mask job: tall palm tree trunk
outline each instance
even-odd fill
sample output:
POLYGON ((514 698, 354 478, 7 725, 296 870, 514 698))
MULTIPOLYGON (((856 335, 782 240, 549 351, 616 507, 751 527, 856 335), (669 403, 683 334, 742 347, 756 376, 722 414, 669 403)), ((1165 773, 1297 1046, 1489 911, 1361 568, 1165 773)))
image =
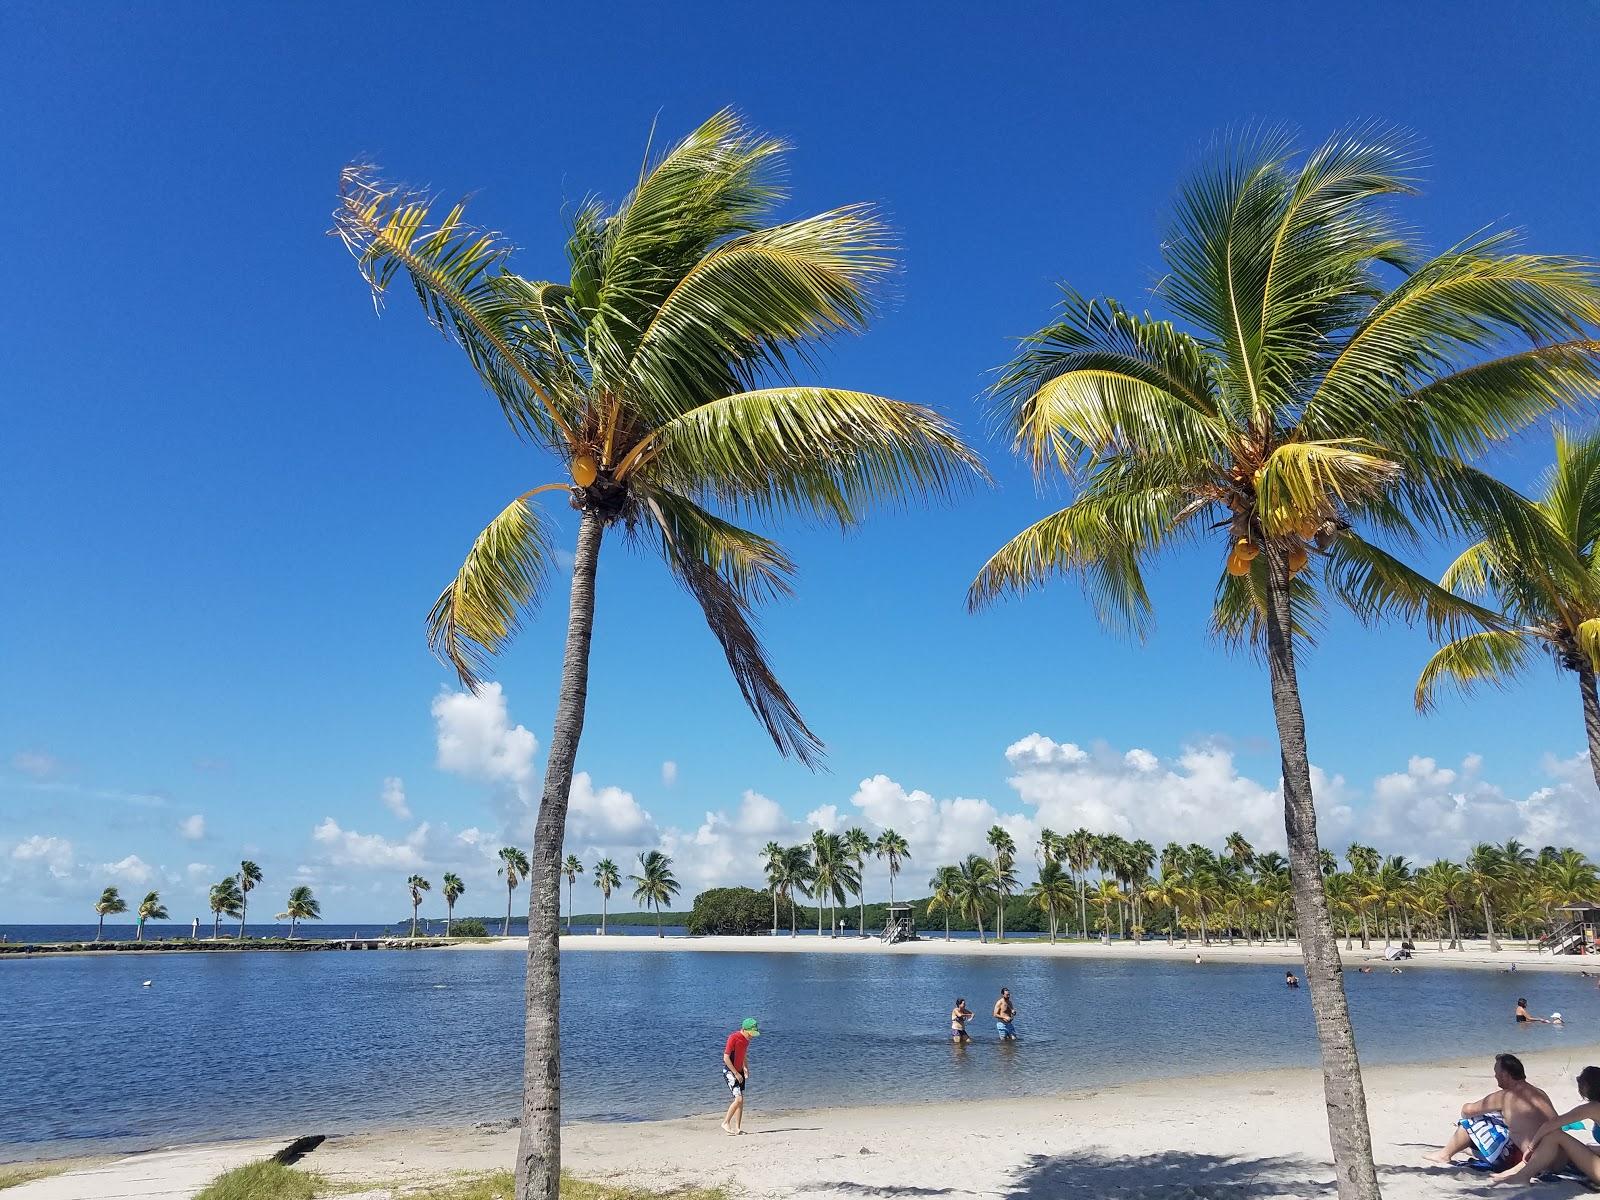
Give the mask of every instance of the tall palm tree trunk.
POLYGON ((237 938, 242 940, 245 935, 245 931, 247 914, 247 891, 241 900, 240 921, 237 938))
POLYGON ((220 935, 220 911, 214 912, 213 940, 218 940, 220 935))
POLYGON ((566 917, 566 930, 569 935, 571 934, 574 901, 573 894, 573 880, 569 878, 568 883, 569 896, 567 916, 566 917))
POLYGON ((513 887, 508 884, 507 895, 507 908, 505 920, 503 925, 502 936, 508 936, 512 913, 513 895, 513 887))
POLYGON ((104 912, 98 915, 96 942, 102 940, 103 934, 104 912))
POLYGON ((1450 936, 1450 949, 1460 949, 1455 907, 1449 908, 1450 936))
POLYGON ((664 932, 662 928, 660 903, 656 901, 654 905, 655 909, 656 921, 658 933, 658 938, 664 938, 664 932))
POLYGON ((532 851, 527 959, 523 1106, 515 1173, 515 1193, 519 1200, 558 1200, 560 1178, 559 907, 560 863, 573 769, 585 717, 596 574, 603 530, 601 517, 585 509, 579 523, 569 606, 569 619, 559 695, 532 851))
POLYGON ((1579 678, 1591 767, 1596 783, 1600 787, 1600 691, 1597 687, 1596 675, 1590 666, 1580 659, 1577 673, 1579 678))
POLYGON ((1486 928, 1486 933, 1490 946, 1491 951, 1498 953, 1501 947, 1495 932, 1492 920, 1492 914, 1487 895, 1483 895, 1481 899, 1486 928))
POLYGON ((771 891, 773 913, 771 930, 772 936, 776 936, 778 932, 778 890, 774 887, 771 891))
POLYGON ((1339 1200, 1379 1200, 1364 1088, 1342 977, 1342 965, 1323 886, 1303 710, 1295 670, 1286 556, 1279 550, 1269 549, 1267 649, 1273 707, 1280 741, 1286 827, 1296 919, 1305 959, 1307 980, 1323 1065, 1325 1097, 1339 1200))
POLYGON ((446 937, 451 936, 453 921, 453 903, 447 903, 447 922, 446 937))
POLYGON ((411 920, 411 936, 414 940, 417 935, 418 908, 419 908, 418 902, 414 900, 413 905, 413 916, 411 920))
POLYGON ((603 937, 607 932, 608 910, 608 893, 602 891, 602 922, 600 932, 603 937))

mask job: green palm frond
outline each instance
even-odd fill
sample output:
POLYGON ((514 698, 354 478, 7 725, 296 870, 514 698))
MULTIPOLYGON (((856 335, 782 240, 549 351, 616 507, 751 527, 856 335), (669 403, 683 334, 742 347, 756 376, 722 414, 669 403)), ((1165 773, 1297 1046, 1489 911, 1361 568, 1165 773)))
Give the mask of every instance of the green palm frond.
POLYGON ((887 232, 868 207, 855 206, 752 232, 724 243, 695 263, 664 299, 640 337, 628 370, 629 381, 651 413, 667 419, 699 404, 748 389, 771 372, 786 375, 795 355, 811 362, 810 348, 837 333, 863 331, 871 311, 870 290, 889 269, 887 232))
POLYGON ((1435 652, 1423 669, 1415 689, 1415 705, 1419 711, 1428 712, 1434 707, 1439 686, 1446 683, 1453 685, 1464 694, 1479 684, 1488 683, 1498 687, 1507 687, 1536 661, 1536 641, 1519 630, 1492 630, 1467 635, 1449 642, 1435 652))
POLYGON ((369 164, 351 164, 341 173, 339 205, 334 212, 335 232, 351 252, 379 302, 399 272, 407 273, 430 321, 460 345, 513 426, 552 447, 573 443, 571 405, 564 403, 560 383, 569 373, 568 363, 551 358, 551 338, 520 280, 509 286, 504 266, 511 247, 502 238, 466 223, 464 203, 453 206, 437 225, 430 225, 432 199, 383 183, 369 164))
MULTIPOLYGON (((1220 577, 1214 596, 1211 623, 1211 634, 1230 651, 1264 652, 1267 632, 1266 623, 1269 563, 1264 553, 1252 561, 1250 570, 1241 577, 1224 572, 1220 577)), ((1291 631, 1298 643, 1314 647, 1324 624, 1325 606, 1316 585, 1303 573, 1290 579, 1288 586, 1291 631)))
POLYGON ((1138 565, 1139 557, 1154 551, 1181 529, 1179 518, 1184 496, 1174 488, 1154 488, 1123 492, 1109 486, 1104 493, 1087 495, 1020 532, 997 551, 982 568, 967 591, 968 610, 976 610, 1004 596, 1030 590, 1061 574, 1077 574, 1103 623, 1141 635, 1148 631, 1150 606, 1138 565))
MULTIPOLYGON (((1425 381, 1473 365, 1462 357, 1493 350, 1510 337, 1573 345, 1578 359, 1553 349, 1542 360, 1559 376, 1575 369, 1592 377, 1594 366, 1580 366, 1582 356, 1594 357, 1585 330, 1600 323, 1600 292, 1592 263, 1569 257, 1509 253, 1509 235, 1496 234, 1436 256, 1387 294, 1344 342, 1308 401, 1303 421, 1309 429, 1387 428, 1396 416, 1410 424, 1395 397, 1417 398, 1425 381)), ((1499 374, 1499 382, 1513 384, 1502 395, 1491 389, 1442 385, 1424 404, 1433 438, 1450 445, 1473 445, 1484 435, 1481 427, 1517 428, 1516 415, 1529 419, 1529 396, 1564 394, 1562 384, 1523 373, 1518 381, 1514 365, 1499 374)))
POLYGON ((820 764, 824 745, 806 724, 793 700, 776 677, 755 629, 745 595, 698 552, 716 552, 720 548, 707 543, 677 542, 668 522, 659 524, 671 571, 699 605, 712 632, 722 648, 741 695, 782 754, 792 755, 808 767, 820 764))
POLYGON ((524 495, 502 510, 478 536, 461 567, 437 599, 428 617, 428 645, 438 658, 454 668, 464 686, 477 690, 490 661, 517 632, 522 613, 536 605, 546 579, 552 550, 547 531, 537 508, 524 495))
POLYGON ((1505 623, 1502 615, 1464 599, 1437 584, 1372 543, 1348 531, 1335 538, 1326 552, 1325 582, 1328 589, 1364 621, 1374 621, 1386 615, 1396 615, 1407 622, 1424 621, 1432 637, 1456 637, 1466 629, 1502 628, 1505 623))
POLYGON ((796 566, 776 542, 719 518, 685 498, 666 490, 645 490, 645 506, 663 538, 668 555, 679 553, 707 564, 748 601, 753 602, 790 594, 796 566))
POLYGON ((709 496, 735 510, 785 511, 830 517, 845 526, 857 523, 873 505, 948 494, 983 475, 980 461, 942 417, 927 408, 865 393, 820 387, 791 386, 744 392, 707 403, 667 421, 642 445, 637 458, 618 470, 622 478, 637 469, 681 494, 709 496))
POLYGON ((1087 298, 1065 289, 1059 321, 1024 339, 1020 351, 1001 373, 993 389, 997 416, 1011 431, 1018 446, 1039 470, 1052 463, 1070 473, 1084 458, 1116 447, 1131 453, 1179 448, 1203 454, 1222 447, 1222 433, 1217 423, 1217 387, 1200 344, 1168 323, 1130 314, 1113 300, 1087 298), (1128 440, 1124 434, 1134 428, 1148 433, 1150 442, 1128 440))
POLYGON ((1378 447, 1361 439, 1343 439, 1321 442, 1287 442, 1274 449, 1256 475, 1259 520, 1268 537, 1291 533, 1306 515, 1320 515, 1331 499, 1345 505, 1379 493, 1400 475, 1399 465, 1375 451, 1378 447))

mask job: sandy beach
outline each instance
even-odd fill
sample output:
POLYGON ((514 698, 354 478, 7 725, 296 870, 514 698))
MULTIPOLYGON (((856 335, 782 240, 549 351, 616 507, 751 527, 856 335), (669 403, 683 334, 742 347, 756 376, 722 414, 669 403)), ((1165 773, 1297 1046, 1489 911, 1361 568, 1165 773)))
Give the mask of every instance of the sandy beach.
MULTIPOLYGON (((969 938, 944 941, 940 935, 890 946, 873 937, 708 936, 704 937, 577 934, 560 938, 563 951, 633 952, 670 952, 695 951, 728 953, 1005 956, 1193 962, 1197 954, 1203 963, 1303 963, 1298 944, 1230 945, 1221 940, 1204 947, 1197 941, 1168 944, 1164 939, 1135 942, 1057 942, 1026 940, 981 943, 969 938)), ((1504 941, 1500 953, 1492 952, 1485 941, 1466 941, 1460 950, 1439 951, 1434 943, 1421 943, 1413 958, 1395 965, 1384 961, 1381 938, 1364 951, 1360 946, 1340 951, 1347 969, 1372 966, 1411 968, 1444 967, 1453 969, 1588 972, 1600 975, 1600 957, 1544 954, 1504 941)), ((523 937, 495 938, 458 942, 449 948, 476 951, 525 951, 527 943, 523 937)))
MULTIPOLYGON (((564 1134, 565 1167, 581 1178, 661 1189, 721 1185, 734 1196, 751 1198, 900 1196, 913 1197, 1123 1197, 1129 1200, 1205 1197, 1323 1197, 1334 1191, 1319 1072, 1300 1069, 1145 1082, 1053 1097, 910 1106, 777 1111, 761 1107, 757 1060, 745 1137, 731 1138, 718 1129, 720 1113, 663 1122, 570 1125, 564 1134)), ((1420 1156, 1445 1138, 1462 1103, 1493 1089, 1488 1060, 1371 1068, 1365 1074, 1383 1193, 1392 1200, 1488 1193, 1483 1177, 1464 1168, 1428 1168, 1420 1156)), ((391 1180, 361 1194, 379 1200, 403 1186, 457 1172, 505 1169, 512 1160, 517 1133, 437 1129, 329 1138, 303 1165, 339 1184, 391 1180)), ((1581 1067, 1600 1058, 1600 1047, 1575 1043, 1571 1049, 1527 1056, 1530 1079, 1548 1089, 1562 1110, 1576 1102, 1572 1078, 1581 1067)), ((870 1082, 841 1071, 841 1099, 870 1099, 870 1082)), ((1538 1184, 1538 1194, 1558 1199, 1584 1191, 1575 1181, 1538 1184)))

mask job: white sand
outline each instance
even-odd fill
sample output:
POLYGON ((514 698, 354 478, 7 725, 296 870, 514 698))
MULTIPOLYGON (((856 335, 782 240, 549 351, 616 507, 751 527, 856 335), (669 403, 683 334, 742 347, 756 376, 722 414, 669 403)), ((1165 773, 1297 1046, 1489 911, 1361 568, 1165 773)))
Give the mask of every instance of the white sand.
MULTIPOLYGON (((1272 1196, 1316 1198, 1334 1195, 1320 1073, 1298 1069, 1133 1084, 1044 1099, 778 1112, 763 1109, 756 1092, 743 1137, 730 1138, 717 1129, 720 1115, 638 1124, 571 1125, 564 1134, 565 1167, 582 1178, 663 1189, 720 1185, 741 1197, 1015 1197, 1147 1200, 1272 1196)), ((1383 1194, 1391 1200, 1487 1193, 1482 1177, 1465 1169, 1427 1168, 1420 1156, 1445 1138, 1462 1103, 1493 1089, 1488 1060, 1434 1065, 1372 1068, 1365 1073, 1383 1194)), ((332 1138, 303 1164, 339 1182, 388 1178, 412 1183, 449 1173, 510 1168, 517 1134, 435 1130, 332 1138)), ((1572 1078, 1600 1049, 1574 1044, 1572 1049, 1528 1056, 1530 1078, 1549 1089, 1559 1109, 1577 1103, 1572 1078)), ((1536 1195, 1558 1200, 1584 1191, 1575 1181, 1537 1185, 1536 1195)), ((841 1072, 841 1085, 865 1090, 870 1084, 841 1072)))
MULTIPOLYGON (((889 947, 873 937, 759 936, 666 937, 588 934, 561 937, 563 951, 644 952, 705 951, 710 952, 1019 956, 1192 962, 1197 955, 1205 962, 1303 963, 1298 944, 1229 945, 1223 940, 1202 948, 1198 941, 1169 945, 1164 939, 1133 943, 1017 941, 979 943, 970 937, 945 942, 939 934, 889 947)), ((1503 942, 1501 953, 1490 952, 1486 942, 1468 941, 1461 950, 1438 951, 1436 942, 1421 943, 1413 959, 1397 964, 1384 963, 1381 938, 1364 951, 1358 941, 1352 950, 1340 950, 1348 970, 1367 965, 1505 970, 1514 964, 1517 970, 1589 971, 1600 976, 1600 957, 1546 955, 1517 943, 1503 942)), ((477 951, 525 951, 525 937, 495 938, 459 942, 453 949, 477 951)))

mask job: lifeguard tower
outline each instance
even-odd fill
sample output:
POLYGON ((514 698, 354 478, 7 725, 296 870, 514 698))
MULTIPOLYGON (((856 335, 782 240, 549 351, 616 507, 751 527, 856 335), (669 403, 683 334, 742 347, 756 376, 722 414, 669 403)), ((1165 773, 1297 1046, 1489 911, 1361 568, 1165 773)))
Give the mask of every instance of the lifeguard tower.
POLYGON ((1580 902, 1560 906, 1556 911, 1561 924, 1551 933, 1540 939, 1540 951, 1554 954, 1577 954, 1592 953, 1600 936, 1600 905, 1588 902, 1580 902))
POLYGON ((918 939, 913 908, 910 904, 890 904, 885 925, 879 939, 889 945, 918 939))

